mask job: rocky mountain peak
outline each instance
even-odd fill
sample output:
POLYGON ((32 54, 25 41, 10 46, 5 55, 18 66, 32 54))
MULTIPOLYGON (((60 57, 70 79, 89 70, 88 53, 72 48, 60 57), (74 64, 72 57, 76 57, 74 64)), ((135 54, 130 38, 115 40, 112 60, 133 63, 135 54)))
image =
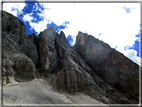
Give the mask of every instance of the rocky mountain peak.
POLYGON ((79 31, 77 36, 76 39, 76 44, 79 44, 86 45, 86 44, 94 46, 92 45, 95 44, 103 47, 107 49, 107 50, 111 50, 112 48, 106 43, 105 43, 102 41, 98 39, 91 35, 89 35, 80 31, 79 31))
POLYGON ((55 29, 53 27, 49 27, 51 28, 46 29, 43 31, 41 36, 47 40, 48 40, 48 38, 52 40, 55 40, 56 34, 55 29))
POLYGON ((61 37, 63 41, 64 39, 64 43, 65 41, 68 45, 68 42, 65 35, 63 31, 62 30, 58 36, 60 39, 61 37))
POLYGON ((79 31, 76 38, 76 45, 78 43, 82 43, 82 45, 85 41, 85 36, 88 34, 83 33, 80 31, 79 31))
POLYGON ((90 35, 80 32, 79 31, 76 40, 76 45, 72 48, 69 44, 63 31, 58 34, 53 27, 46 29, 38 35, 38 39, 34 34, 30 35, 26 34, 24 25, 22 21, 10 14, 6 12, 2 12, 3 15, 2 20, 3 25, 2 36, 2 44, 3 42, 2 49, 2 66, 3 84, 7 84, 16 81, 30 81, 35 78, 42 78, 47 79, 56 90, 60 90, 75 94, 76 92, 80 92, 84 93, 101 102, 109 104, 138 104, 139 100, 139 66, 119 52, 113 49, 107 44, 101 41, 90 35))
POLYGON ((112 48, 107 44, 102 41, 101 41, 97 39, 91 35, 86 34, 81 32, 79 32, 76 38, 76 43, 74 47, 74 48, 79 55, 90 65, 91 65, 92 69, 94 69, 95 71, 95 69, 100 63, 102 61, 106 58, 107 54, 111 49, 112 51, 112 48), (94 61, 95 59, 95 63, 94 61))

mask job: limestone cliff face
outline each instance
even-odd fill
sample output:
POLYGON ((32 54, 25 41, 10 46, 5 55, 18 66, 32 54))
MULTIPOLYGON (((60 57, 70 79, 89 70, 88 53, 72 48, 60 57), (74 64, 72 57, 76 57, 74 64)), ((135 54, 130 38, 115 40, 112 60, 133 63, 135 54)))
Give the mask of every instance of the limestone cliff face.
POLYGON ((16 80, 17 81, 28 81, 33 79, 34 78, 34 74, 36 70, 35 64, 37 64, 38 60, 37 48, 35 44, 31 41, 33 41, 31 37, 26 34, 25 29, 24 23, 17 18, 10 14, 6 12, 2 12, 2 69, 3 83, 5 84, 10 83, 16 80))
POLYGON ((90 65, 93 70, 101 77, 102 77, 104 81, 115 89, 127 96, 127 98, 128 98, 134 101, 138 101, 139 91, 139 66, 135 63, 129 59, 119 52, 113 49, 107 44, 89 35, 79 32, 76 39, 76 43, 74 47, 74 50, 84 59, 86 63, 90 65))
POLYGON ((6 12, 2 12, 2 55, 3 53, 2 60, 2 65, 3 83, 6 84, 15 81, 29 81, 37 77, 48 79, 53 86, 58 90, 69 92, 69 93, 82 92, 104 103, 113 104, 115 103, 124 104, 138 103, 139 99, 139 66, 129 59, 122 54, 113 49, 107 44, 97 39, 90 35, 85 34, 81 32, 78 33, 75 46, 72 48, 68 43, 65 36, 64 32, 56 33, 54 28, 49 28, 45 30, 39 34, 38 39, 34 34, 30 35, 26 35, 24 25, 22 21, 10 14, 6 12))
POLYGON ((99 40, 95 38, 91 35, 88 35, 84 33, 80 32, 79 32, 76 38, 76 43, 74 47, 75 50, 86 62, 87 63, 91 66, 93 70, 96 70, 96 68, 100 63, 101 61, 105 59, 108 52, 112 50, 113 50, 110 46, 102 41, 99 40))
POLYGON ((39 47, 39 66, 40 70, 39 72, 45 76, 46 76, 56 69, 57 67, 57 54, 55 46, 56 33, 54 29, 54 28, 51 27, 51 28, 44 30, 41 34, 40 32, 38 41, 39 47))
POLYGON ((126 96, 133 101, 138 101, 139 97, 139 66, 135 63, 126 57, 122 54, 117 51, 113 50, 114 51, 110 51, 107 55, 107 58, 103 60, 97 68, 97 73, 109 84, 120 92, 121 92, 126 96))

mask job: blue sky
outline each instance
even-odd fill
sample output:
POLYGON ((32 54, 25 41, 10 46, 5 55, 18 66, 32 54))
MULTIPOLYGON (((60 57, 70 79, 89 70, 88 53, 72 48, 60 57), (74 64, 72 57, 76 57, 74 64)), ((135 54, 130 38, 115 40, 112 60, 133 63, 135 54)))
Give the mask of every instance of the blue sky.
POLYGON ((137 63, 140 64, 140 53, 139 49, 140 37, 140 5, 137 3, 106 3, 108 4, 102 3, 44 3, 34 2, 32 3, 19 3, 21 4, 15 3, 4 3, 3 6, 3 10, 4 10, 11 13, 16 16, 21 20, 24 22, 26 29, 26 33, 29 35, 33 33, 34 33, 38 36, 39 33, 50 27, 54 27, 56 32, 64 31, 64 32, 69 43, 72 47, 75 43, 75 40, 79 30, 80 31, 91 35, 107 43, 113 48, 114 48, 122 53, 137 63))

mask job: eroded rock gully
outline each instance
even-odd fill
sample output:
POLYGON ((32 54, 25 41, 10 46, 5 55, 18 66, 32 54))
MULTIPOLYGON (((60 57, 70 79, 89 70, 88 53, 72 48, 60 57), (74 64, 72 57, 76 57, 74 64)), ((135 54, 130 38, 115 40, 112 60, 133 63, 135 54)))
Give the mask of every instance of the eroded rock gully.
POLYGON ((10 14, 6 12, 2 12, 2 72, 3 84, 7 84, 16 81, 20 82, 29 81, 37 77, 48 79, 55 89, 65 91, 70 93, 81 92, 85 93, 101 102, 109 104, 138 104, 139 100, 139 66, 119 52, 113 49, 107 44, 101 41, 90 35, 85 34, 81 32, 78 33, 75 46, 73 47, 70 46, 63 31, 58 34, 53 27, 46 29, 38 35, 38 39, 34 34, 30 35, 26 35, 24 23, 17 18, 10 14))

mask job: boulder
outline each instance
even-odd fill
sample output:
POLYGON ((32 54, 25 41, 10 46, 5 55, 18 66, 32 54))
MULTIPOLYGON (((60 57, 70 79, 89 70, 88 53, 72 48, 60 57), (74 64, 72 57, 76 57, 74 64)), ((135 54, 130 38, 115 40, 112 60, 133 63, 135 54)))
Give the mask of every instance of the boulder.
POLYGON ((30 58, 23 54, 14 54, 14 57, 13 55, 12 60, 16 60, 14 62, 14 70, 15 72, 14 79, 19 82, 23 82, 30 81, 35 78, 35 73, 36 69, 35 65, 30 58))

